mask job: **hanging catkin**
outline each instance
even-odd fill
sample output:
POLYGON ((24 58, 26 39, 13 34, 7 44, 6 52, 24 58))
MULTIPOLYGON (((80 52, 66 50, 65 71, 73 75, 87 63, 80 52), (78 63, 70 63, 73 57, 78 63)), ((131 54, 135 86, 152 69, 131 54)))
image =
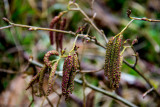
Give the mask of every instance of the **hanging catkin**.
POLYGON ((66 95, 67 92, 69 79, 70 73, 72 69, 73 65, 73 56, 68 56, 65 60, 64 62, 63 71, 62 85, 62 94, 65 95, 66 95))
POLYGON ((79 62, 77 54, 76 53, 72 56, 69 56, 65 59, 63 68, 63 72, 62 85, 62 93, 65 97, 67 99, 69 94, 72 93, 72 92, 74 88, 74 77, 75 79, 76 72, 79 68, 79 62))
POLYGON ((49 74, 48 86, 46 95, 48 96, 50 93, 52 89, 53 85, 53 81, 54 75, 56 71, 58 64, 58 62, 55 62, 51 69, 50 76, 49 74))
POLYGON ((105 61, 104 72, 105 76, 107 76, 110 82, 111 88, 114 89, 118 88, 119 86, 121 71, 122 60, 123 58, 120 54, 121 45, 122 39, 122 35, 118 35, 118 36, 111 38, 108 43, 106 49, 106 56, 105 61))

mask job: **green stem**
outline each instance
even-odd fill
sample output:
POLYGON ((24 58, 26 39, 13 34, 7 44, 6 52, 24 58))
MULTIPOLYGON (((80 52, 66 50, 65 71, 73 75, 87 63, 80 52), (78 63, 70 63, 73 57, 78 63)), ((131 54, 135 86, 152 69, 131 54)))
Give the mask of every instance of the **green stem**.
POLYGON ((74 49, 76 45, 76 41, 77 41, 79 35, 78 34, 75 38, 72 49, 70 50, 69 55, 71 54, 71 53, 74 49))

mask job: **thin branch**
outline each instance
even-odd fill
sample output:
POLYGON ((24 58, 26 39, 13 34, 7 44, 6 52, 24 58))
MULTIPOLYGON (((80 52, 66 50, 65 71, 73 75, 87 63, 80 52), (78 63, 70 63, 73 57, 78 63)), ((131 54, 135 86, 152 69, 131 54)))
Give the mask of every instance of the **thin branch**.
POLYGON ((59 97, 58 102, 56 107, 59 107, 60 102, 62 95, 59 95, 59 97))
POLYGON ((22 73, 10 70, 2 69, 0 67, 0 72, 2 72, 12 74, 20 74, 22 73))
MULTIPOLYGON (((116 94, 102 89, 90 84, 86 82, 86 87, 88 87, 98 92, 103 93, 103 94, 108 96, 121 102, 126 105, 130 107, 137 107, 137 106, 130 102, 121 97, 116 94)), ((43 67, 43 65, 33 60, 29 62, 37 66, 42 67, 43 67)), ((83 82, 81 80, 77 79, 74 80, 74 81, 81 85, 83 85, 83 82)), ((62 73, 56 72, 55 73, 55 74, 61 76, 62 78, 62 73)))
POLYGON ((42 30, 47 31, 53 31, 63 33, 75 35, 75 33, 71 31, 67 31, 55 29, 45 28, 40 27, 30 26, 26 25, 18 24, 13 23, 6 18, 3 18, 3 20, 7 22, 11 25, 13 26, 25 28, 29 28, 30 31, 42 30))
POLYGON ((0 30, 10 28, 13 26, 11 25, 7 25, 9 26, 0 27, 0 30))
POLYGON ((143 97, 143 98, 149 93, 155 89, 153 88, 152 88, 147 91, 142 95, 143 97))
POLYGON ((83 107, 86 107, 86 102, 85 89, 86 86, 85 81, 85 73, 82 73, 82 77, 83 85, 83 107))
MULTIPOLYGON (((47 100, 48 102, 51 107, 54 107, 49 98, 47 98, 49 97, 45 95, 45 92, 42 87, 43 94, 47 100)), ((41 67, 43 67, 42 65, 41 67)), ((42 103, 43 105, 43 102, 42 103)))
POLYGON ((32 107, 31 106, 34 102, 34 93, 33 86, 31 86, 32 94, 32 100, 29 105, 28 107, 32 107))
POLYGON ((99 29, 98 28, 93 22, 87 15, 79 6, 77 3, 72 2, 69 4, 68 8, 69 7, 68 10, 79 11, 80 11, 89 23, 102 35, 106 42, 108 42, 108 38, 107 40, 105 33, 104 35, 104 32, 99 29), (75 8, 70 8, 69 6, 73 4, 77 7, 75 8))
MULTIPOLYGON (((127 65, 127 66, 131 68, 135 71, 146 81, 150 88, 151 87, 152 89, 153 86, 147 77, 145 77, 143 73, 142 73, 134 66, 130 64, 125 60, 122 61, 127 65)), ((152 90, 154 91, 159 98, 160 98, 160 95, 156 89, 152 90)))
POLYGON ((120 33, 119 33, 114 37, 121 35, 122 35, 122 34, 129 26, 134 20, 133 18, 125 27, 125 28, 122 29, 120 33))
MULTIPOLYGON (((135 49, 134 50, 133 43, 131 47, 134 52, 136 59, 135 63, 132 65, 127 62, 128 61, 123 60, 124 63, 135 71, 146 81, 150 88, 153 88, 154 91, 156 95, 160 98, 160 95, 158 91, 154 88, 153 87, 154 87, 151 83, 147 77, 145 77, 145 75, 140 72, 136 67, 138 60, 138 54, 135 49)), ((133 18, 132 20, 134 20, 133 18)))
POLYGON ((133 46, 131 46, 131 47, 135 54, 135 58, 136 58, 135 62, 133 66, 135 68, 138 62, 139 57, 138 52, 137 53, 133 46))
MULTIPOLYGON (((24 25, 20 24, 16 24, 11 22, 6 18, 3 18, 3 20, 9 23, 10 25, 11 23, 11 27, 16 26, 16 27, 29 28, 29 30, 33 31, 34 29, 35 31, 38 30, 51 31, 63 33, 67 34, 76 35, 76 33, 72 32, 73 31, 68 31, 55 29, 45 28, 33 26, 24 25)), ((91 40, 91 42, 92 42, 99 46, 103 48, 106 48, 104 46, 97 41, 93 39, 90 39, 89 36, 90 35, 81 34, 77 34, 78 38, 79 37, 83 37, 88 40, 91 40)))
POLYGON ((127 14, 130 19, 139 20, 141 20, 151 22, 160 22, 160 20, 149 19, 147 18, 141 18, 133 17, 129 16, 131 15, 131 10, 127 10, 127 14))
MULTIPOLYGON (((137 107, 137 106, 130 102, 126 100, 114 93, 104 90, 93 85, 88 83, 89 82, 85 81, 86 86, 96 91, 108 96, 123 103, 124 104, 130 107, 137 107)), ((80 80, 75 80, 77 83, 82 84, 82 81, 80 80)))

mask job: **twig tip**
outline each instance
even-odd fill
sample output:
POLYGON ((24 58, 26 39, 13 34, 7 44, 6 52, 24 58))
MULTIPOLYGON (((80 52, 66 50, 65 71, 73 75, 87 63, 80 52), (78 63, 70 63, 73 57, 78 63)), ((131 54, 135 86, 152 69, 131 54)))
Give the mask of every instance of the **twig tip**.
POLYGON ((6 18, 4 16, 3 20, 9 23, 10 21, 6 18))

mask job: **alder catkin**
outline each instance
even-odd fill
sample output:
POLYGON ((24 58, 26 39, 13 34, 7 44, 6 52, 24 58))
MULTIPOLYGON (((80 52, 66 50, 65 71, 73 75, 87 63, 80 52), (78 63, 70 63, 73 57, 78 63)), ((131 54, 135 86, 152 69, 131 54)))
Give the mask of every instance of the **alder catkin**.
POLYGON ((53 81, 54 75, 56 71, 58 64, 58 62, 55 62, 51 69, 50 76, 49 74, 48 86, 46 95, 48 96, 50 93, 52 89, 53 85, 53 81))
MULTIPOLYGON (((59 46, 62 51, 63 47, 63 39, 64 33, 59 33, 58 37, 59 45, 59 46)), ((64 19, 60 22, 60 30, 64 30, 65 28, 66 22, 66 18, 62 18, 64 19)))
POLYGON ((43 86, 43 82, 46 70, 47 70, 47 66, 46 65, 42 68, 41 69, 39 76, 39 88, 40 96, 43 95, 43 91, 42 90, 43 86))
POLYGON ((26 90, 30 88, 35 82, 36 81, 40 82, 38 81, 43 79, 43 75, 45 74, 43 74, 47 68, 47 66, 45 65, 41 68, 40 72, 39 70, 38 72, 32 79, 28 85, 28 88, 27 86, 26 90), (40 78, 41 78, 41 79, 40 80, 40 78))
MULTIPOLYGON (((59 16, 55 16, 52 20, 50 24, 50 28, 53 29, 54 25, 59 21, 61 17, 59 16)), ((54 43, 54 38, 53 31, 51 31, 49 32, 50 36, 50 42, 52 46, 54 43)))
POLYGON ((39 79, 40 71, 42 70, 38 71, 38 72, 32 79, 29 83, 26 89, 27 90, 32 86, 35 81, 39 79))
POLYGON ((52 63, 53 62, 49 61, 49 57, 52 55, 60 56, 59 55, 59 53, 57 51, 53 50, 52 50, 50 51, 49 51, 45 54, 44 59, 45 64, 49 67, 52 68, 52 63))
POLYGON ((73 56, 73 65, 72 69, 70 73, 68 85, 66 96, 66 100, 69 94, 72 94, 72 92, 74 88, 74 80, 76 73, 76 72, 79 68, 79 62, 77 54, 75 53, 73 56))
POLYGON ((74 80, 76 73, 76 72, 79 68, 79 62, 77 54, 76 53, 72 56, 68 56, 65 60, 63 70, 62 86, 62 92, 65 97, 66 101, 68 98, 69 94, 71 94, 74 88, 74 80))
POLYGON ((108 43, 106 49, 106 56, 104 70, 104 75, 107 76, 110 82, 111 88, 115 90, 115 89, 119 87, 120 78, 121 72, 122 58, 123 58, 120 54, 121 45, 122 39, 122 35, 119 35, 119 36, 111 38, 108 43))
POLYGON ((119 87, 118 83, 119 85, 119 81, 118 81, 120 77, 120 75, 119 75, 121 71, 120 70, 120 66, 121 68, 120 63, 120 59, 121 55, 120 57, 121 42, 121 37, 120 36, 115 38, 116 39, 113 47, 113 67, 112 76, 112 80, 113 84, 112 82, 112 88, 115 89, 119 87))
POLYGON ((106 55, 105 62, 104 71, 105 69, 104 75, 108 77, 110 81, 110 76, 111 78, 110 73, 110 71, 109 73, 110 67, 109 68, 110 62, 111 53, 113 44, 114 40, 113 42, 114 38, 111 38, 107 44, 106 51, 106 55))
POLYGON ((73 67, 76 72, 79 68, 80 67, 79 62, 78 55, 75 53, 74 52, 73 59, 73 67))
POLYGON ((66 92, 68 88, 68 85, 70 73, 72 69, 73 65, 73 56, 69 56, 65 59, 64 63, 63 70, 62 85, 62 94, 65 95, 66 95, 66 92))

